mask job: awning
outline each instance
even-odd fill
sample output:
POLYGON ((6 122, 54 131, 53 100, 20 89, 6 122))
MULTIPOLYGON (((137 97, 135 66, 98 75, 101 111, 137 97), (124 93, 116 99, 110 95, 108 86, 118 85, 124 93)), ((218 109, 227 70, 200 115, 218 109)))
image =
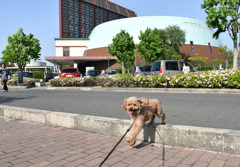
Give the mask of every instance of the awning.
POLYGON ((102 61, 115 60, 118 58, 116 57, 100 57, 84 56, 75 57, 73 56, 69 57, 47 56, 46 55, 45 60, 46 60, 54 64, 65 65, 71 65, 75 63, 83 63, 97 61, 102 61))

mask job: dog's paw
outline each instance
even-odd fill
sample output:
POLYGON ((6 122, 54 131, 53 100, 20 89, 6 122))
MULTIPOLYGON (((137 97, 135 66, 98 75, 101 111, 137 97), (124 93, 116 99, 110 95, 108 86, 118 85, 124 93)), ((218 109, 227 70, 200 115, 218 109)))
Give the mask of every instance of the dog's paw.
POLYGON ((130 144, 130 146, 132 146, 136 143, 136 139, 134 139, 130 144))
POLYGON ((129 143, 131 143, 132 140, 130 138, 126 141, 129 143))

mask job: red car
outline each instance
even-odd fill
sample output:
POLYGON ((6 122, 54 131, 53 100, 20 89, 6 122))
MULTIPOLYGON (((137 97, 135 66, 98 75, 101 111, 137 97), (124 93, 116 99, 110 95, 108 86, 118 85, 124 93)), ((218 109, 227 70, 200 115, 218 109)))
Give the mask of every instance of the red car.
POLYGON ((76 68, 64 68, 61 73, 60 76, 60 78, 73 77, 80 77, 80 74, 76 68))

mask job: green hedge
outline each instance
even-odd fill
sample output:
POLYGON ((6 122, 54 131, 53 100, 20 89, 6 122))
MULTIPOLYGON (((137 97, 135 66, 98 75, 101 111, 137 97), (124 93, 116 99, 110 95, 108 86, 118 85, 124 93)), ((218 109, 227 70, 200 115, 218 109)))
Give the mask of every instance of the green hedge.
POLYGON ((207 71, 192 73, 186 75, 182 74, 174 75, 147 76, 137 77, 131 77, 129 74, 119 75, 113 78, 84 78, 82 77, 78 78, 74 78, 54 79, 50 80, 50 85, 56 87, 60 87, 64 86, 68 87, 72 86, 77 87, 81 87, 85 86, 90 87, 94 86, 111 87, 141 87, 148 88, 146 87, 153 88, 236 88, 240 88, 240 71, 238 70, 235 71, 231 70, 218 70, 214 71, 207 71))
MULTIPOLYGON (((23 78, 23 86, 26 86, 35 85, 35 82, 39 81, 39 79, 25 78, 23 78)), ((9 80, 8 81, 7 83, 8 85, 17 86, 17 77, 13 77, 9 80)), ((2 84, 2 81, 1 82, 2 84)))

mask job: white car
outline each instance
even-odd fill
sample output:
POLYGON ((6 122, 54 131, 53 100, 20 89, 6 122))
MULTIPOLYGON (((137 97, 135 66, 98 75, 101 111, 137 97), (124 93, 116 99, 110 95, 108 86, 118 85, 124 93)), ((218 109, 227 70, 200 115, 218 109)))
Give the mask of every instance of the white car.
POLYGON ((110 70, 107 72, 105 72, 103 77, 111 77, 118 74, 119 73, 115 70, 110 70))

